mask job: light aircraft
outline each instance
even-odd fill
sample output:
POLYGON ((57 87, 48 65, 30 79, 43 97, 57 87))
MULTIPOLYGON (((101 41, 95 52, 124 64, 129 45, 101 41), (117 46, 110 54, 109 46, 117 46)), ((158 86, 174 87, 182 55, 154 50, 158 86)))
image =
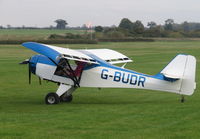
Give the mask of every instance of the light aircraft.
POLYGON ((29 84, 31 81, 31 72, 36 75, 41 79, 51 81, 57 83, 59 86, 55 93, 48 93, 45 98, 46 104, 57 104, 60 102, 71 102, 73 98, 72 94, 77 88, 82 87, 109 88, 131 88, 146 89, 164 91, 169 92, 176 93, 181 95, 181 101, 184 102, 184 95, 192 95, 196 87, 195 77, 196 67, 196 60, 194 56, 182 54, 178 54, 169 64, 156 75, 149 75, 141 73, 126 69, 124 67, 127 62, 132 62, 132 60, 126 56, 116 51, 108 49, 89 49, 75 50, 64 48, 33 42, 27 42, 22 44, 23 46, 32 50, 40 54, 39 55, 35 55, 24 61, 20 64, 28 64, 29 70, 29 84), (126 63, 121 67, 113 65, 119 63, 126 63))

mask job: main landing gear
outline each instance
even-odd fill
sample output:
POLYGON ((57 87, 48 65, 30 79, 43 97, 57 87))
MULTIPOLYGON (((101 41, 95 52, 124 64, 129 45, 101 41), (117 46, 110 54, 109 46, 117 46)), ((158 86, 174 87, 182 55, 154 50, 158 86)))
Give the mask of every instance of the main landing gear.
POLYGON ((46 95, 45 100, 46 104, 57 104, 61 102, 71 102, 73 99, 72 93, 75 91, 76 87, 68 85, 62 84, 61 83, 57 91, 56 92, 56 93, 51 92, 46 95))

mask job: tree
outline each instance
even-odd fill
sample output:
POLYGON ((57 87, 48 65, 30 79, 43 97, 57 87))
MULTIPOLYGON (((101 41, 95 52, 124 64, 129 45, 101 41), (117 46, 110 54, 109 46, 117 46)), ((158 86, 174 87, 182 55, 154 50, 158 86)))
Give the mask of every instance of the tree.
POLYGON ((128 30, 132 30, 133 28, 133 23, 127 18, 123 18, 120 23, 119 26, 119 28, 127 29, 128 30))
POLYGON ((147 27, 148 25, 150 29, 153 28, 154 28, 158 25, 153 21, 149 22, 148 21, 147 27))
POLYGON ((57 23, 56 28, 59 29, 65 29, 67 24, 68 24, 65 20, 61 19, 58 19, 54 21, 57 23))
POLYGON ((182 25, 183 26, 183 30, 186 32, 190 31, 189 30, 189 24, 186 20, 182 25))
POLYGON ((111 30, 113 31, 110 31, 106 33, 105 34, 106 37, 109 38, 114 39, 121 38, 119 39, 124 38, 125 34, 124 36, 124 33, 116 30, 111 30))
POLYGON ((133 23, 133 31, 138 34, 142 34, 144 31, 144 26, 141 21, 137 20, 137 21, 133 23))
POLYGON ((146 30, 145 29, 144 36, 145 37, 163 37, 164 31, 163 27, 160 25, 156 25, 158 26, 150 28, 146 30))
POLYGON ((87 28, 86 24, 83 24, 81 28, 82 29, 86 30, 87 28))
POLYGON ((7 29, 11 29, 12 28, 11 25, 8 24, 7 27, 7 29))
POLYGON ((165 22, 165 27, 164 25, 165 30, 167 30, 172 31, 173 29, 174 20, 172 19, 167 19, 165 22))
POLYGON ((95 29, 96 32, 102 32, 103 31, 103 27, 101 26, 96 26, 95 29))
POLYGON ((53 25, 50 25, 49 27, 50 29, 54 29, 53 25))

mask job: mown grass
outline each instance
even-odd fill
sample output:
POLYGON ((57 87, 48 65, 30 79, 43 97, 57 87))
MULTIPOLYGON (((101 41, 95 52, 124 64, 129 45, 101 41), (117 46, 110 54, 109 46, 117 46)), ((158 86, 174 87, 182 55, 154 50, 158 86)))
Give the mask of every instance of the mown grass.
POLYGON ((72 30, 68 29, 66 30, 50 29, 0 29, 0 40, 22 40, 39 39, 44 39, 48 37, 49 35, 54 34, 64 34, 66 33, 81 34, 85 32, 82 30, 72 30))
POLYGON ((116 50, 132 58, 134 62, 127 65, 127 68, 142 72, 149 74, 157 74, 177 53, 185 53, 193 55, 197 58, 197 88, 193 96, 186 97, 186 103, 180 103, 180 97, 179 95, 156 91, 132 89, 103 89, 99 90, 95 88, 79 88, 74 94, 74 99, 72 103, 62 103, 58 105, 51 106, 44 104, 44 97, 49 92, 56 91, 57 87, 55 84, 43 81, 39 86, 38 79, 33 75, 32 84, 28 85, 28 76, 27 66, 18 65, 19 62, 29 57, 35 53, 18 45, 0 45, 0 84, 1 88, 0 95, 0 138, 36 138, 34 139, 45 138, 51 139, 60 138, 123 138, 135 138, 139 139, 148 138, 152 139, 159 138, 200 138, 200 117, 200 97, 199 93, 200 89, 199 84, 200 41, 175 41, 173 42, 145 42, 123 43, 102 43, 94 45, 59 45, 59 46, 77 49, 92 48, 108 48, 116 50))

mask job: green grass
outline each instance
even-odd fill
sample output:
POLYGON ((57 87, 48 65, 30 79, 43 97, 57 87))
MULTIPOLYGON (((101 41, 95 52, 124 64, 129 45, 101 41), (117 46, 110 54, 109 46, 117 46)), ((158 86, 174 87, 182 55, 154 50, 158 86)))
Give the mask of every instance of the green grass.
POLYGON ((0 29, 0 40, 7 40, 7 39, 11 40, 15 40, 20 39, 20 40, 31 39, 43 39, 47 38, 50 34, 63 34, 68 33, 81 34, 85 32, 82 30, 65 30, 51 29, 53 30, 49 29, 0 29))
POLYGON ((133 89, 103 89, 99 90, 95 88, 81 88, 74 92, 74 100, 70 103, 63 103, 51 106, 44 104, 44 97, 49 92, 56 91, 57 87, 55 84, 43 81, 40 86, 37 78, 33 75, 32 84, 28 86, 28 75, 27 66, 17 64, 35 53, 18 45, 0 45, 0 84, 1 88, 0 95, 0 138, 23 138, 27 139, 31 138, 38 139, 46 138, 50 139, 61 138, 79 138, 92 139, 97 138, 101 139, 108 138, 132 138, 143 139, 168 138, 183 139, 200 138, 200 94, 199 78, 200 52, 200 41, 175 41, 173 42, 145 42, 123 43, 102 43, 95 45, 59 45, 62 46, 76 49, 85 48, 108 48, 116 50, 132 58, 134 62, 127 65, 127 68, 142 72, 149 74, 157 74, 177 53, 185 53, 193 55, 197 58, 197 88, 193 96, 186 97, 186 103, 180 103, 180 97, 179 95, 156 91, 133 89))

